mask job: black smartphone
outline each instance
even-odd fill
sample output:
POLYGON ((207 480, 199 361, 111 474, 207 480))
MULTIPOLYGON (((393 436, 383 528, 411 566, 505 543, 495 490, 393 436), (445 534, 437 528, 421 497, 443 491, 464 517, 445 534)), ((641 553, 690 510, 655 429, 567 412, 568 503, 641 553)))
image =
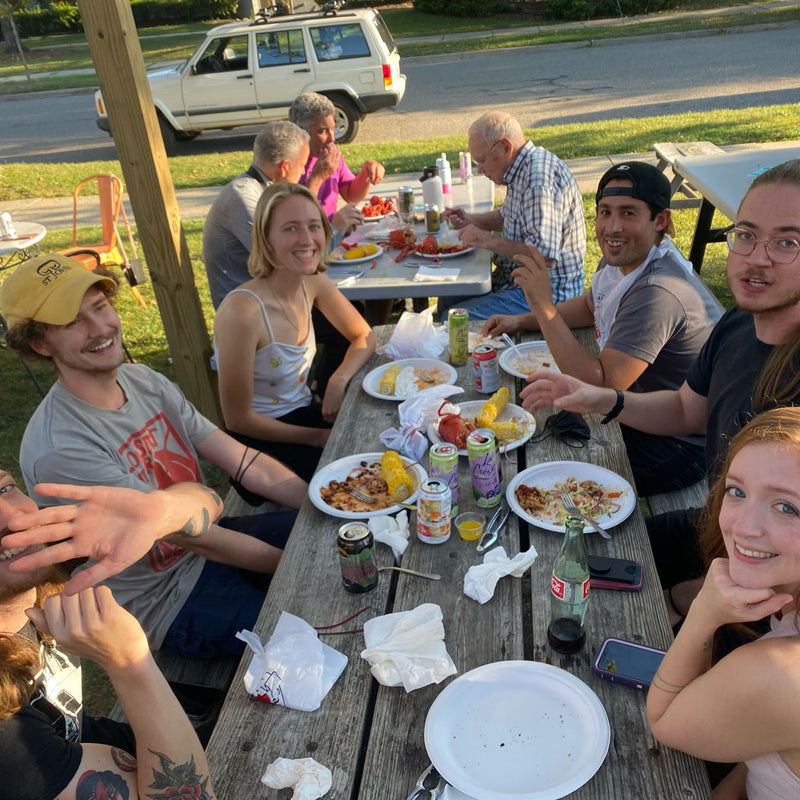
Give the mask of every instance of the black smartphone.
POLYGON ((642 564, 636 561, 599 556, 590 556, 589 560, 591 588, 627 591, 636 591, 641 589, 643 581, 642 564))
POLYGON ((603 679, 641 689, 648 689, 665 653, 664 651, 611 637, 604 641, 592 667, 592 671, 603 679))

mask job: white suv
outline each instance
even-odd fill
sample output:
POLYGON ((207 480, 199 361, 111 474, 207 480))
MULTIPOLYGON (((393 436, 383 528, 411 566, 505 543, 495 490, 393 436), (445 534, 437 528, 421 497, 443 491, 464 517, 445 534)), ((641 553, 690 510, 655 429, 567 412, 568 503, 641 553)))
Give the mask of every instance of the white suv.
MULTIPOLYGON (((346 143, 353 139, 365 114, 399 103, 405 94, 406 76, 400 72, 400 59, 393 38, 379 12, 373 9, 356 9, 284 16, 258 16, 255 20, 224 25, 211 29, 193 55, 180 66, 147 72, 167 153, 174 152, 175 142, 191 139, 204 130, 233 128, 287 118, 289 107, 297 95, 311 90, 327 96, 335 106, 336 142, 346 143)), ((100 91, 95 93, 98 127, 112 133, 100 91)))

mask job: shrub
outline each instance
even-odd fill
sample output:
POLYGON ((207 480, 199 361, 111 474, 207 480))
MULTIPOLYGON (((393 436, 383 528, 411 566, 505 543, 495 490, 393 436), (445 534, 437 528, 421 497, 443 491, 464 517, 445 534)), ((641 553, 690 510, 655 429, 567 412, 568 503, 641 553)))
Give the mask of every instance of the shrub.
POLYGON ((513 8, 509 0, 412 0, 415 10, 422 12, 441 15, 459 17, 483 17, 498 14, 507 13, 513 8))
POLYGON ((553 20, 570 21, 634 15, 652 13, 673 8, 679 5, 680 0, 549 0, 546 7, 546 15, 548 19, 553 20))
POLYGON ((33 36, 42 36, 53 33, 68 32, 80 32, 83 28, 77 5, 67 2, 54 2, 48 7, 29 10, 23 9, 14 12, 14 20, 21 38, 33 36))

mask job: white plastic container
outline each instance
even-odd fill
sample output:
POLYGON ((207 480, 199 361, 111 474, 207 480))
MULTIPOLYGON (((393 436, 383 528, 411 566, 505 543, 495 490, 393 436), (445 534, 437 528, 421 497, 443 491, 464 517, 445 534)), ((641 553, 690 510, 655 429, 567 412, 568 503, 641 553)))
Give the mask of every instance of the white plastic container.
POLYGON ((443 183, 437 166, 423 168, 422 184, 423 204, 428 205, 436 204, 440 212, 444 207, 444 202, 443 183))
POLYGON ((452 185, 451 168, 444 151, 437 161, 437 165, 442 183, 443 191, 443 196, 445 207, 452 207, 452 185))

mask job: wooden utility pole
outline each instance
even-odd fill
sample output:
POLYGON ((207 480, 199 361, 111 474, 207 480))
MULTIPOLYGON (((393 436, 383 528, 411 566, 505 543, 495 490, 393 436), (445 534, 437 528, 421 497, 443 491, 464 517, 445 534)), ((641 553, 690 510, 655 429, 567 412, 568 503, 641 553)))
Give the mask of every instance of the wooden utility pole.
POLYGON ((171 178, 129 0, 77 0, 114 139, 125 182, 165 331, 178 382, 185 395, 200 411, 216 422, 222 419, 209 362, 211 347, 196 286, 171 178))

